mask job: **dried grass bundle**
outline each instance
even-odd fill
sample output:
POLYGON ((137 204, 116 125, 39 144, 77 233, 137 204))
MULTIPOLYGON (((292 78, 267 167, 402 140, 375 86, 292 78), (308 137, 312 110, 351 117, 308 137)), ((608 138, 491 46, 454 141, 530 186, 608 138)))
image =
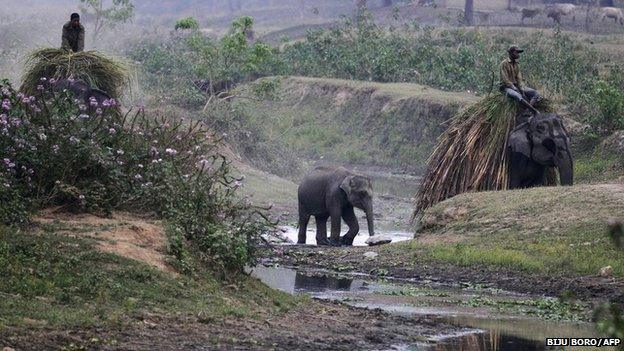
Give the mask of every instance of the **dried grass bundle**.
MULTIPOLYGON (((429 159, 427 169, 423 177, 416 199, 414 217, 418 217, 428 208, 446 199, 461 193, 473 191, 500 190, 508 189, 507 161, 507 141, 510 131, 515 127, 518 110, 517 103, 501 94, 490 94, 478 102, 462 110, 451 120, 448 129, 439 137, 437 145, 429 159)), ((542 100, 537 107, 541 112, 551 112, 552 108, 547 100, 542 100)))
POLYGON ((122 93, 123 88, 129 83, 129 69, 127 64, 120 60, 111 58, 97 51, 88 51, 75 53, 55 48, 44 48, 33 52, 27 56, 25 69, 20 90, 30 95, 34 95, 42 77, 59 79, 71 77, 82 80, 94 87, 103 90, 113 97, 118 99, 122 93))

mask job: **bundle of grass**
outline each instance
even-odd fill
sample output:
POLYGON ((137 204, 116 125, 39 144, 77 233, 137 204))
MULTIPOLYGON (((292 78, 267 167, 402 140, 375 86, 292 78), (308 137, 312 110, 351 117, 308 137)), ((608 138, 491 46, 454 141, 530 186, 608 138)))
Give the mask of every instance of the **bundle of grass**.
POLYGON ((118 99, 129 80, 129 70, 126 64, 96 51, 90 51, 74 53, 63 49, 45 48, 33 52, 27 57, 25 69, 20 90, 28 95, 34 95, 37 90, 37 86, 41 84, 41 78, 51 78, 60 79, 72 77, 75 79, 84 81, 93 87, 105 91, 112 97, 118 99))
MULTIPOLYGON (((472 191, 503 190, 508 187, 507 160, 506 152, 508 135, 515 126, 518 112, 517 103, 501 94, 490 94, 478 102, 462 110, 451 120, 448 129, 439 137, 437 146, 428 160, 428 165, 416 198, 414 218, 418 217, 428 208, 446 199, 461 193, 472 191)), ((553 112, 551 104, 545 99, 538 104, 537 108, 543 112, 553 112)))

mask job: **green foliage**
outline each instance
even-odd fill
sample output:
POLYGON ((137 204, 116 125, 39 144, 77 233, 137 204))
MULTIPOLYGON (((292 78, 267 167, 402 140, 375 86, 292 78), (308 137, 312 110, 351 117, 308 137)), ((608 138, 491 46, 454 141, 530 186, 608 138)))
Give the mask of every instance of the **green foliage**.
POLYGON ((164 40, 159 37, 144 39, 132 45, 126 53, 134 60, 140 62, 147 77, 147 85, 154 94, 162 96, 167 100, 183 106, 199 106, 206 97, 191 83, 200 80, 215 83, 227 81, 240 82, 279 71, 277 61, 277 50, 261 42, 249 43, 248 36, 252 30, 253 20, 249 17, 243 17, 233 22, 230 32, 218 40, 206 36, 199 32, 183 34, 177 33, 164 40))
POLYGON ((614 67, 606 79, 601 79, 595 82, 593 86, 588 92, 585 99, 588 106, 588 115, 586 119, 597 133, 601 135, 608 135, 617 130, 624 129, 624 82, 623 73, 620 68, 614 67))
POLYGON ((199 28, 199 24, 197 20, 193 17, 185 17, 187 18, 178 19, 180 20, 176 21, 174 29, 177 30, 198 30, 199 28))
MULTIPOLYGON (((597 321, 597 329, 613 338, 624 339, 624 311, 622 303, 616 303, 606 303, 595 310, 595 317, 597 321)), ((621 250, 624 250, 624 230, 621 222, 612 222, 609 226, 608 234, 616 247, 621 250)), ((620 350, 624 350, 624 345, 620 345, 620 350)))
POLYGON ((93 38, 95 38, 106 28, 113 28, 118 25, 130 21, 134 15, 134 6, 131 0, 111 0, 110 6, 106 7, 108 1, 104 0, 80 0, 82 13, 87 13, 93 16, 95 21, 93 29, 93 38))
POLYGON ((43 80, 37 96, 29 96, 15 92, 6 81, 1 87, 0 147, 4 151, 0 172, 1 197, 8 201, 0 203, 0 223, 14 224, 27 222, 29 214, 36 209, 52 205, 60 205, 71 211, 86 211, 106 214, 115 209, 122 209, 155 213, 166 220, 200 251, 200 259, 214 270, 223 272, 240 271, 247 265, 254 263, 255 248, 261 234, 268 230, 269 224, 251 204, 234 196, 241 182, 230 175, 229 162, 217 151, 221 142, 198 123, 186 125, 181 121, 163 117, 148 117, 141 111, 132 117, 120 116, 113 100, 103 102, 101 106, 76 106, 72 97, 65 93, 58 94, 43 80), (22 204, 13 211, 14 204, 22 204))

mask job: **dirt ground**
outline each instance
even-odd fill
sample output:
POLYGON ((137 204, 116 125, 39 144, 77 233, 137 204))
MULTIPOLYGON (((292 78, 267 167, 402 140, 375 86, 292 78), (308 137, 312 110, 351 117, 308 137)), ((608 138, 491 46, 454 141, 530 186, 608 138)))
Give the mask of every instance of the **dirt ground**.
POLYGON ((461 329, 434 322, 421 317, 408 318, 394 317, 378 310, 359 309, 332 302, 311 301, 279 316, 265 315, 255 319, 230 318, 225 320, 202 323, 201 317, 148 315, 134 321, 130 326, 119 329, 81 329, 60 330, 44 328, 6 328, 0 332, 0 346, 10 346, 18 350, 55 350, 59 349, 80 350, 293 350, 367 350, 388 349, 394 345, 415 344, 438 334, 457 332, 461 329))

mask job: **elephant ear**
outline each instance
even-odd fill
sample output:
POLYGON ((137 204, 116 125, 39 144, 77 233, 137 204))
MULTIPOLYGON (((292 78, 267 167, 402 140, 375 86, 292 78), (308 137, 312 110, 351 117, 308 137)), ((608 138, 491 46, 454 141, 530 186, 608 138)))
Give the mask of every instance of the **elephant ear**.
POLYGON ((529 137, 527 131, 529 127, 529 123, 524 123, 512 131, 512 132, 509 136, 508 143, 508 147, 511 152, 521 154, 527 157, 527 158, 531 158, 531 147, 529 137))
POLYGON ((347 195, 348 196, 352 192, 354 184, 354 176, 348 176, 346 177, 345 177, 340 186, 340 187, 347 195))

